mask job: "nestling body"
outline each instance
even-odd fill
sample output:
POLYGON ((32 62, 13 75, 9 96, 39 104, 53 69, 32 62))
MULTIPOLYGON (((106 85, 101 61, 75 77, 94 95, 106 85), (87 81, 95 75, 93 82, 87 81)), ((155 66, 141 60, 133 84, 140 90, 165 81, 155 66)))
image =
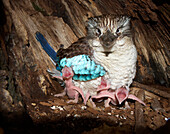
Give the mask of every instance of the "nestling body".
POLYGON ((80 94, 83 99, 84 103, 86 104, 86 103, 83 92, 82 91, 80 88, 74 86, 72 82, 72 78, 74 75, 74 74, 71 68, 67 67, 64 67, 62 70, 62 76, 56 76, 54 77, 65 81, 65 86, 66 84, 64 91, 61 93, 54 96, 59 97, 61 97, 67 94, 69 98, 73 99, 71 100, 69 100, 68 103, 73 102, 73 103, 77 103, 78 102, 79 94, 80 94))

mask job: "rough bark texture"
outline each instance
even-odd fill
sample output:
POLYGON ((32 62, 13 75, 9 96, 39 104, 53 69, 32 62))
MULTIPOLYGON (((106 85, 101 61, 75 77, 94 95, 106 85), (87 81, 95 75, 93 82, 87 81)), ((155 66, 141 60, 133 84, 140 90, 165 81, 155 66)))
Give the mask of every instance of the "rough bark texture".
MULTIPOLYGON (((72 43, 76 41, 80 38, 86 35, 85 23, 89 17, 105 14, 127 14, 132 17, 132 26, 135 44, 137 48, 138 54, 137 72, 135 80, 146 85, 162 85, 157 88, 165 92, 169 92, 170 76, 169 29, 170 14, 168 10, 170 7, 166 1, 152 0, 2 0, 0 3, 0 59, 0 112, 2 113, 0 117, 6 123, 6 127, 0 124, 0 132, 2 127, 2 131, 10 132, 14 129, 6 129, 15 124, 15 119, 24 117, 18 123, 26 128, 30 128, 30 132, 34 131, 35 133, 45 129, 42 129, 46 122, 46 128, 51 128, 51 130, 45 128, 46 132, 53 133, 53 130, 64 133, 68 133, 70 128, 74 132, 81 133, 79 132, 88 131, 93 128, 100 126, 98 130, 92 130, 91 133, 100 131, 107 129, 108 133, 113 131, 117 131, 121 133, 126 132, 132 133, 135 122, 134 117, 130 110, 112 109, 106 110, 102 110, 103 108, 96 109, 90 108, 90 105, 84 110, 83 104, 69 105, 66 104, 63 98, 62 99, 54 98, 53 94, 61 92, 63 90, 56 80, 52 79, 46 71, 49 68, 54 68, 54 66, 47 55, 43 50, 41 46, 35 39, 35 33, 38 31, 42 33, 47 39, 51 46, 57 51, 61 43, 64 47, 68 47, 72 43), (116 124, 117 128, 105 125, 101 126, 102 123, 112 124, 116 124), (38 127, 32 126, 32 122, 41 124, 38 127), (129 119, 125 120, 120 118, 121 114, 129 119), (119 127, 122 125, 122 120, 124 128, 120 131, 119 127), (162 86, 166 86, 168 88, 163 88, 162 86), (86 123, 87 127, 83 128, 86 123), (54 110, 50 108, 52 106, 54 110)), ((147 113, 143 112, 146 119, 146 124, 150 129, 154 130, 166 123, 161 117, 156 116, 157 112, 150 111, 147 113), (151 121, 145 116, 150 116, 156 120, 151 121), (161 120, 161 124, 157 124, 157 120, 161 120), (152 112, 156 113, 153 116, 152 112)), ((167 101, 163 97, 161 105, 166 109, 162 113, 164 117, 170 117, 167 101)), ((146 100, 146 102, 150 107, 150 100, 146 100)), ((146 106, 145 111, 149 110, 146 106)), ((21 129, 20 132, 26 132, 21 129)), ((149 97, 152 99, 153 95, 149 97)), ((132 109, 134 106, 132 103, 132 109)))
MULTIPOLYGON (((136 134, 139 134, 146 133, 145 130, 146 127, 143 113, 143 107, 139 102, 135 102, 135 130, 136 134)), ((145 95, 144 96, 144 91, 143 90, 139 90, 137 93, 137 97, 141 99, 143 101, 144 101, 145 95)))

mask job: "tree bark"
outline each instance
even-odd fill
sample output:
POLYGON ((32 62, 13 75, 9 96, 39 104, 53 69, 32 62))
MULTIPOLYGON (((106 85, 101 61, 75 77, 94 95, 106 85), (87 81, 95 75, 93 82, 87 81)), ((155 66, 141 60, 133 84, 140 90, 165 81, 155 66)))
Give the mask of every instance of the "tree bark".
MULTIPOLYGON (((152 84, 158 84, 169 87, 170 83, 170 76, 169 29, 168 21, 170 21, 168 8, 170 8, 166 2, 159 2, 159 0, 112 0, 23 0, 2 0, 1 15, 0 34, 0 45, 1 43, 0 52, 0 75, 1 83, 0 89, 1 95, 0 99, 4 102, 0 107, 1 111, 5 110, 6 112, 21 111, 28 113, 28 114, 34 122, 41 123, 48 120, 52 121, 55 120, 60 120, 68 115, 72 108, 64 102, 60 102, 61 100, 53 97, 53 94, 61 92, 63 90, 56 80, 52 79, 46 71, 49 68, 54 68, 54 66, 35 37, 35 33, 38 31, 43 34, 53 48, 57 51, 59 48, 60 44, 64 44, 65 49, 67 47, 80 38, 86 35, 85 21, 90 17, 106 14, 126 14, 132 17, 132 28, 134 36, 134 40, 138 53, 137 72, 135 80, 141 83, 149 85, 152 84), (55 113, 59 115, 62 110, 58 110, 53 111, 41 108, 43 106, 47 107, 46 101, 52 107, 55 100, 59 106, 66 105, 63 116, 55 118, 51 116, 55 113), (2 107, 5 103, 6 108, 2 107)), ((81 109, 81 103, 76 109, 81 109)), ((76 111, 72 111, 75 115, 76 111)))

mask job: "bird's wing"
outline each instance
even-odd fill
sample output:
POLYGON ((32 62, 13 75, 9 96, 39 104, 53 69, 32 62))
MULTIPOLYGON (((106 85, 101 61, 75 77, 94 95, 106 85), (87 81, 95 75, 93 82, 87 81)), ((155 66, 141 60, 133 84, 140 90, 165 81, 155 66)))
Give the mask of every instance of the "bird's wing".
POLYGON ((60 48, 57 52, 57 57, 59 57, 61 59, 67 57, 65 58, 69 58, 79 55, 84 55, 82 54, 89 55, 91 57, 93 54, 93 50, 90 46, 87 39, 85 38, 80 38, 78 41, 72 44, 67 48, 66 49, 60 48))
POLYGON ((42 34, 38 32, 36 32, 36 38, 40 43, 43 48, 46 52, 57 64, 57 70, 62 71, 60 70, 66 66, 68 67, 72 67, 73 71, 75 75, 73 77, 74 80, 87 81, 102 76, 106 73, 105 69, 100 65, 95 63, 91 58, 93 53, 93 50, 88 43, 88 41, 84 38, 79 39, 78 41, 72 44, 72 45, 65 49, 61 47, 56 53, 54 50, 49 44, 42 34))
POLYGON ((97 64, 93 61, 91 57, 93 56, 93 50, 90 46, 88 40, 89 39, 84 38, 80 38, 79 40, 71 45, 67 48, 66 49, 60 48, 58 52, 57 51, 57 56, 61 59, 60 61, 60 65, 63 69, 64 66, 71 67, 72 67, 74 74, 73 79, 75 80, 86 81, 91 80, 104 75, 106 72, 102 66, 98 64, 97 64))
POLYGON ((104 68, 100 65, 95 63, 88 55, 84 55, 84 54, 82 55, 78 55, 71 58, 66 58, 66 57, 62 59, 61 59, 60 63, 61 67, 65 67, 65 66, 69 67, 73 67, 72 68, 74 72, 74 74, 73 79, 75 80, 86 81, 94 79, 98 77, 104 76, 104 75, 106 72, 104 68))

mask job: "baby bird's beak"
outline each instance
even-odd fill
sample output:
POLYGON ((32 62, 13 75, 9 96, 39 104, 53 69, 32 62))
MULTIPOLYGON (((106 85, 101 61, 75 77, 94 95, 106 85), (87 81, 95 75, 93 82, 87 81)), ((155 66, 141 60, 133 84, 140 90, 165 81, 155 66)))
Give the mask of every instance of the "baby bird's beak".
POLYGON ((62 69, 63 80, 64 79, 68 79, 73 77, 74 75, 74 74, 71 68, 66 66, 62 69))
POLYGON ((121 88, 116 89, 115 94, 116 92, 116 97, 118 101, 119 105, 120 104, 125 100, 128 98, 129 92, 125 87, 121 87, 121 88))

